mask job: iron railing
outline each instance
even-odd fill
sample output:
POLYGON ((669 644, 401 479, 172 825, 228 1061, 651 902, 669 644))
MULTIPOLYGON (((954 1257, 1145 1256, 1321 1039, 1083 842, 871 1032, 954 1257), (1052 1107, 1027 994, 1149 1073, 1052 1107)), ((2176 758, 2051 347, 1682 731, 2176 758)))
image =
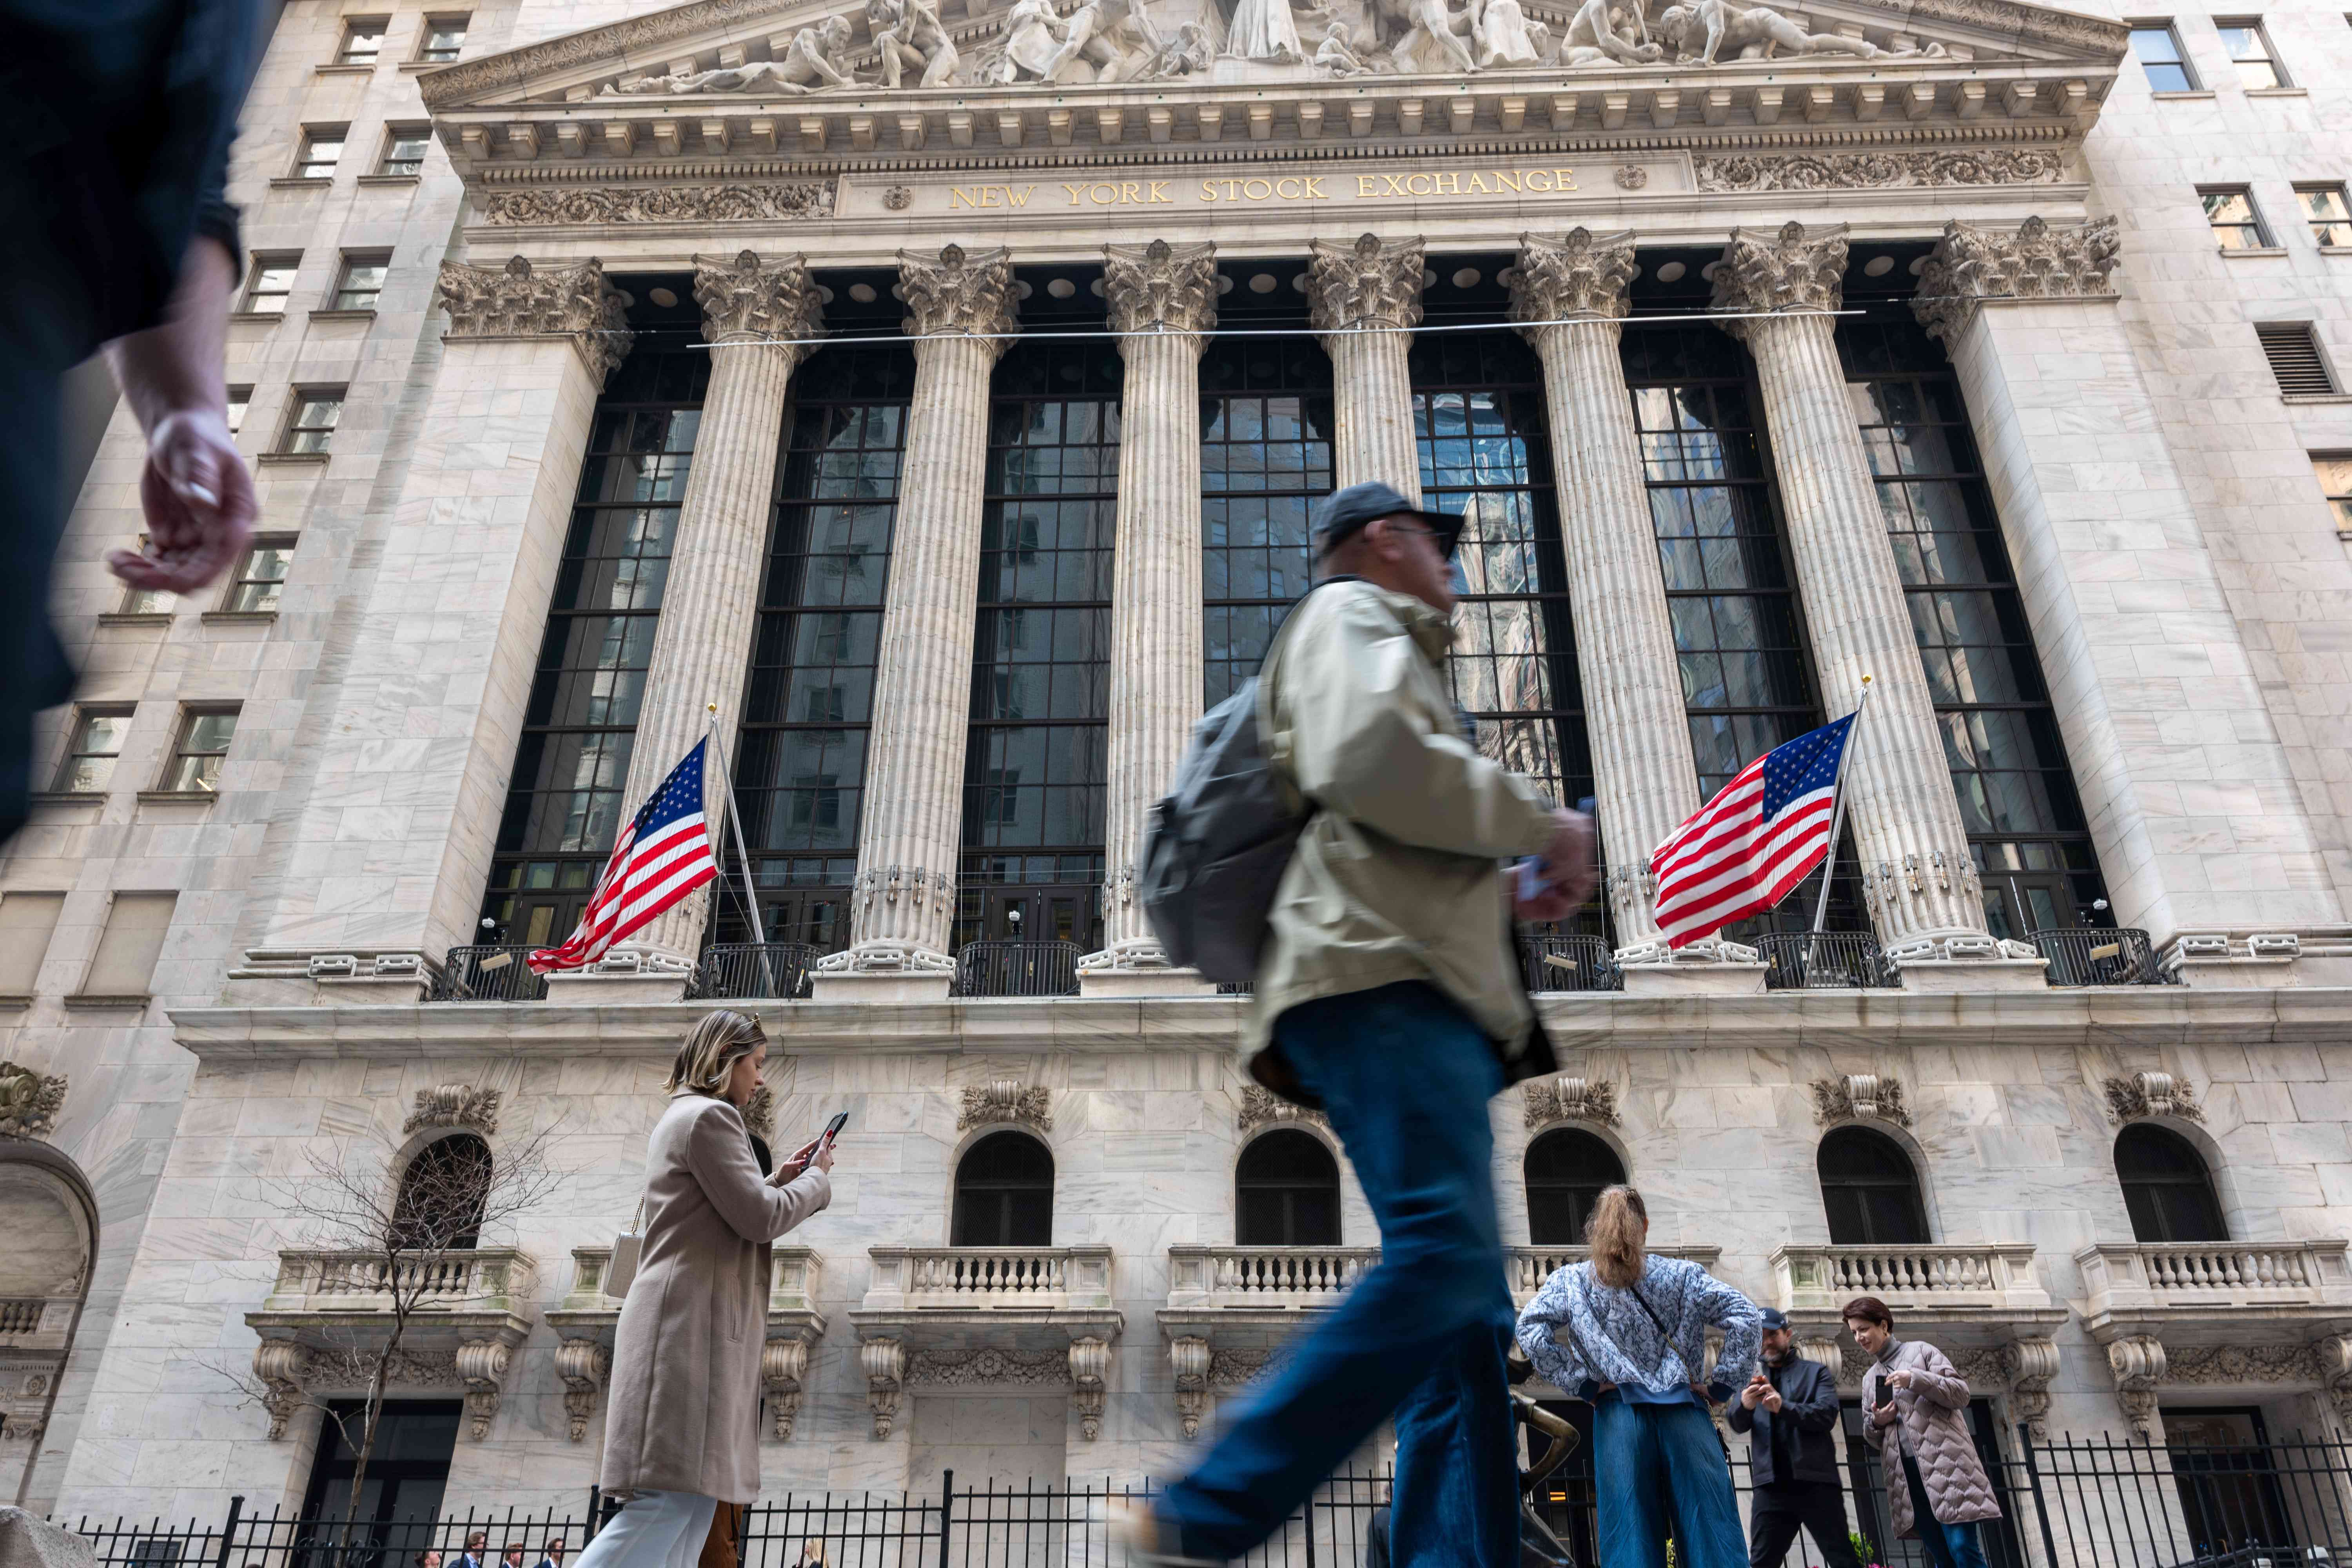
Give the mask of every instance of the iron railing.
POLYGON ((966 997, 1052 996, 1078 994, 1077 965, 1081 946, 1069 940, 984 940, 968 943, 960 950, 952 994, 966 997))
POLYGON ((547 994, 546 979, 530 969, 526 960, 534 948, 530 944, 481 944, 451 948, 430 990, 429 1001, 520 1002, 543 1000, 547 994))
POLYGON ((1614 962, 1610 946, 1601 937, 1591 935, 1520 935, 1517 942, 1526 988, 1531 992, 1603 992, 1623 990, 1623 972, 1614 962))
POLYGON ((715 944, 705 949, 686 994, 688 1000, 752 999, 793 999, 808 997, 814 964, 827 951, 815 944, 797 942, 715 944))
POLYGON ((1816 933, 1767 933, 1757 939, 1765 963, 1767 990, 1900 988, 1900 977, 1886 960, 1875 937, 1868 933, 1838 931, 1816 933))
POLYGON ((2047 962, 2046 979, 2051 987, 2073 987, 2167 984, 2167 979, 2157 963, 2147 931, 2136 928, 2053 928, 2032 931, 2029 938, 2047 962))

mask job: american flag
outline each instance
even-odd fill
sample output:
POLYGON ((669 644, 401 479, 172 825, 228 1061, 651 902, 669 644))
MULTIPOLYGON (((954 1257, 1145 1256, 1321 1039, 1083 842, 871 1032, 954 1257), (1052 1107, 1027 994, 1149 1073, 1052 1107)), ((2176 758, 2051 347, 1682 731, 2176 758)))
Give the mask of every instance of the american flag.
POLYGON ((1747 766, 1653 853, 1651 868, 1656 881, 1656 916, 1670 947, 1678 949, 1778 903, 1828 855, 1840 765, 1855 716, 1852 714, 1784 743, 1747 766))
POLYGON ((527 963, 537 973, 577 968, 600 959, 607 951, 718 875, 705 814, 705 758, 709 742, 706 736, 668 775, 621 834, 574 931, 560 947, 532 952, 527 963))

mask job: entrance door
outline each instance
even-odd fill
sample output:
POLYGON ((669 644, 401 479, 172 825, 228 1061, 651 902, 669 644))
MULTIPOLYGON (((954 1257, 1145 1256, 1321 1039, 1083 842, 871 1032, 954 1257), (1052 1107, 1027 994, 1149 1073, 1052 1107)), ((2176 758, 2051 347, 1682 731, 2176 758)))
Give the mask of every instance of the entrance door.
POLYGON ((1100 923, 1096 911, 1099 889, 1092 886, 1065 886, 983 887, 975 890, 978 911, 959 923, 958 942, 984 940, 1066 941, 1080 944, 1082 951, 1091 952, 1099 945, 1100 923))
POLYGON ((463 1406, 457 1400, 388 1401, 379 1408, 377 1429, 351 1537, 343 1533, 364 1409, 362 1401, 333 1401, 328 1408, 304 1504, 296 1562, 299 1568, 406 1568, 422 1550, 447 1545, 435 1537, 463 1406))

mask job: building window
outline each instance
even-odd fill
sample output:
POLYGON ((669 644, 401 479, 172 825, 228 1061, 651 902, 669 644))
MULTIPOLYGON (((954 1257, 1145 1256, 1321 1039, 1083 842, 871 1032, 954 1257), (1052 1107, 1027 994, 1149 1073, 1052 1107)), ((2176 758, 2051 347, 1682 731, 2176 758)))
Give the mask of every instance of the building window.
POLYGON ((131 723, 133 709, 127 707, 100 709, 84 708, 78 712, 68 752, 54 787, 58 793, 100 794, 109 788, 131 723))
POLYGON ((234 737, 237 717, 236 709, 187 711, 183 717, 173 752, 160 788, 173 793, 215 793, 222 763, 234 737))
POLYGON ((2198 86, 2170 21, 2137 24, 2130 28, 2130 40, 2133 51, 2140 62, 2153 92, 2195 91, 2198 86))
POLYGON ((2291 85, 2277 62, 2275 52, 2259 18, 2216 19, 2216 25, 2221 39, 2237 71, 2242 89, 2257 90, 2291 85))
MULTIPOLYGON (((384 1568, 415 1563, 424 1551, 440 1546, 442 1502, 464 1412, 461 1401, 393 1399, 380 1403, 357 1517, 384 1568)), ((328 1404, 300 1518, 342 1521, 350 1512, 358 1449, 366 1440, 364 1401, 337 1400, 328 1404)))
POLYGON ((2319 346, 2313 324, 2307 321, 2256 322, 2255 332, 2284 396, 2328 395, 2337 390, 2319 346))
POLYGON ((2200 190, 2199 194, 2212 231, 2221 248, 2225 251, 2265 248, 2271 244, 2246 187, 2200 190))
POLYGON ((1816 1159, 1832 1244, 1839 1246, 1923 1246, 1931 1241, 1916 1172, 1902 1148, 1884 1135, 1859 1126, 1835 1128, 1822 1140, 1816 1159))
POLYGON ((296 394, 279 452, 289 455, 328 455, 342 408, 343 388, 303 390, 296 394))
POLYGON ((370 18, 347 21, 336 63, 345 65, 374 65, 380 58, 387 25, 384 18, 370 18))
POLYGON ((1320 1140, 1303 1131, 1284 1128, 1263 1134, 1244 1147, 1235 1168, 1235 1241, 1241 1247, 1335 1247, 1341 1244, 1339 1172, 1333 1155, 1320 1140))
POLYGON ((1625 1171, 1614 1151, 1600 1138, 1577 1129, 1561 1128, 1545 1133, 1530 1143, 1523 1161, 1530 1243, 1541 1247, 1581 1246, 1593 1207, 1603 1189, 1625 1182, 1625 1171))
MULTIPOLYGON (((167 590, 153 588, 127 587, 118 613, 124 615, 166 615, 172 610, 175 596, 167 590)), ((150 543, 150 537, 142 532, 138 538, 136 549, 143 554, 150 543)))
POLYGON ((2309 224, 2315 242, 2324 247, 2352 247, 2352 205, 2348 205, 2345 185, 2338 184, 2296 185, 2295 190, 2305 220, 2309 224))
POLYGON ((375 310, 389 268, 390 255, 379 253, 345 256, 331 307, 337 310, 375 310))
POLYGON ((955 942, 1016 937, 1096 944, 1104 861, 1110 594, 1123 369, 1118 352, 1105 343, 1043 342, 1016 346, 999 363, 992 385, 955 942))
POLYGON ((258 537, 240 560, 222 605, 224 612, 245 614, 276 613, 296 542, 294 535, 258 537))
POLYGON ((169 930, 177 895, 171 892, 121 892, 113 897, 96 952, 86 974, 80 995, 116 998, 144 998, 149 993, 154 968, 169 930))
POLYGON ((273 256, 257 254, 254 258, 242 307, 243 311, 249 314, 284 315, 299 264, 299 254, 273 256))
POLYGON ((39 973, 67 895, 60 891, 12 890, 0 897, 0 997, 29 997, 36 993, 39 973))
POLYGON ((967 1151, 956 1170, 950 1247, 1049 1247, 1052 1243, 1055 1162, 1045 1144, 1025 1133, 1005 1131, 985 1135, 967 1151))
POLYGON ((421 35, 418 59, 425 62, 445 63, 457 58, 464 44, 470 17, 467 16, 447 16, 427 18, 421 35))
POLYGON ((630 803, 624 799, 644 680, 650 658, 680 502, 687 484, 711 354, 643 341, 614 373, 596 407, 499 834, 485 912, 505 942, 551 946, 573 929, 630 803))
POLYGON ((2115 1144, 2115 1162, 2137 1242, 2147 1244, 2215 1242, 2230 1240, 2219 1198, 2205 1160, 2185 1137, 2160 1126, 2138 1121, 2124 1128, 2115 1144))
POLYGON ((487 1142, 472 1132, 457 1132, 429 1143, 417 1152, 403 1173, 391 1218, 389 1240, 397 1247, 421 1250, 471 1249, 478 1246, 493 1175, 493 1159, 487 1142))
POLYGON ((299 158, 293 176, 301 179, 329 179, 333 175, 342 153, 346 132, 342 127, 306 129, 303 133, 299 158))
POLYGON ((430 128, 419 126, 398 126, 389 128, 378 172, 382 175, 412 177, 420 174, 431 137, 430 128))
POLYGON ((1307 533, 1311 506, 1332 489, 1332 400, 1329 360, 1309 342, 1213 336, 1202 362, 1205 705, 1213 707, 1255 674, 1287 609, 1312 583, 1313 557, 1307 533))
POLYGON ((232 437, 238 435, 249 406, 252 390, 251 386, 230 386, 226 390, 225 416, 227 428, 232 437))
POLYGON ((2339 537, 2352 540, 2352 453, 2314 454, 2312 458, 2315 472, 2335 516, 2339 537))

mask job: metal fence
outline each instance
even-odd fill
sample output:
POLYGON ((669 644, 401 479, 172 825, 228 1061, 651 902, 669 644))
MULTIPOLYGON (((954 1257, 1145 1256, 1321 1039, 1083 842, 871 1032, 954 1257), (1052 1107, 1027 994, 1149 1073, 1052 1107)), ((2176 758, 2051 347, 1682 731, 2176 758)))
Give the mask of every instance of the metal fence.
POLYGON ((2169 982, 2159 967, 2147 931, 2136 928, 2048 928, 2032 931, 2029 938, 2047 963, 2046 978, 2052 987, 2072 987, 2166 984, 2169 982))
POLYGON ((806 998, 810 994, 814 967, 827 950, 811 942, 718 943, 705 948, 686 994, 688 1000, 766 999, 806 998))
POLYGON ((1521 935, 1517 941, 1526 987, 1530 992, 1587 992, 1622 991, 1623 973, 1614 962, 1608 943, 1598 935, 1572 934, 1569 935, 1521 935))
POLYGON ((1757 940, 1766 965, 1765 984, 1768 990, 1820 989, 1899 988, 1901 981, 1893 965, 1886 961, 1874 936, 1862 932, 1829 931, 1818 933, 1767 933, 1757 940))
POLYGON ((432 984, 428 1001, 521 1002, 545 999, 546 979, 530 969, 525 959, 535 949, 530 944, 480 944, 451 948, 432 984))
POLYGON ((1055 940, 988 940, 967 943, 959 951, 952 994, 966 997, 1048 996, 1078 994, 1076 964, 1082 950, 1076 942, 1055 940))

